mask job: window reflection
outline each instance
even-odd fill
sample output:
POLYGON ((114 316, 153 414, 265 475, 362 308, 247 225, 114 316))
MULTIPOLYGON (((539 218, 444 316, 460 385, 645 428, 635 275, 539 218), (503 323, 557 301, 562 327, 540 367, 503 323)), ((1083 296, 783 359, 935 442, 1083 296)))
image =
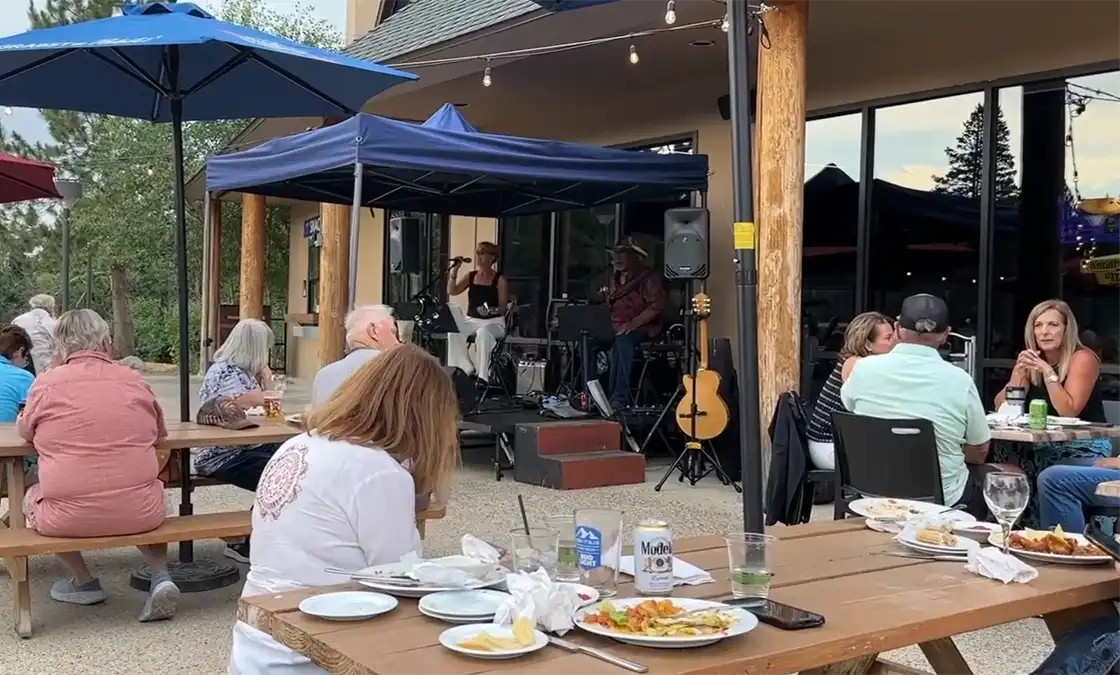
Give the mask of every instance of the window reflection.
MULTIPOLYGON (((605 269, 609 262, 609 249, 615 242, 618 219, 615 204, 587 209, 560 212, 556 255, 556 290, 560 297, 584 300, 590 298, 606 282, 605 269)), ((540 269, 547 270, 547 265, 540 269)))
POLYGON ((806 125, 802 291, 803 318, 809 335, 816 337, 821 348, 827 351, 839 350, 845 324, 854 315, 859 176, 861 115, 857 113, 809 121, 806 125))
MULTIPOLYGON (((385 290, 386 303, 395 305, 411 301, 414 296, 423 290, 443 273, 446 267, 447 245, 446 223, 441 215, 421 212, 397 211, 388 211, 386 221, 386 237, 390 236, 388 222, 397 217, 415 218, 420 221, 419 243, 420 253, 420 271, 415 273, 393 272, 386 266, 387 276, 385 290)), ((443 297, 445 290, 440 283, 433 284, 430 290, 433 294, 443 297)))
MULTIPOLYGON (((877 109, 873 191, 869 235, 869 308, 894 314, 907 295, 924 292, 941 296, 948 302, 954 332, 970 335, 975 333, 978 290, 980 203, 980 175, 982 168, 983 96, 980 92, 877 109)), ((1001 175, 1009 176, 1005 166, 1001 175)))
POLYGON ((501 270, 507 279, 511 298, 519 305, 517 327, 520 336, 544 337, 544 312, 548 302, 548 290, 543 271, 549 268, 550 219, 549 215, 533 215, 501 219, 500 227, 501 270))

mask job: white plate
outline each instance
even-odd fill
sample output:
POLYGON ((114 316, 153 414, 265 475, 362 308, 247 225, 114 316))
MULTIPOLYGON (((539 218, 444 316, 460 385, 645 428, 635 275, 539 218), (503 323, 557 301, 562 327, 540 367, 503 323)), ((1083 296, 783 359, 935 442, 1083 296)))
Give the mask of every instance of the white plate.
POLYGON ((937 504, 912 500, 888 498, 861 498, 853 501, 849 504, 849 510, 861 516, 878 520, 905 520, 915 515, 930 514, 937 514, 948 522, 975 522, 976 518, 966 512, 959 510, 948 510, 945 506, 937 504))
POLYGON ((1090 422, 1076 418, 1070 417, 1048 416, 1047 420, 1048 424, 1063 426, 1078 426, 1089 425, 1090 422))
MULTIPOLYGON (((583 618, 598 611, 598 604, 581 609, 573 616, 576 626, 588 632, 611 638, 620 642, 640 646, 660 648, 686 648, 703 646, 716 643, 724 639, 745 634, 757 627, 758 619, 751 613, 741 608, 727 605, 722 603, 695 599, 674 597, 669 599, 677 606, 686 611, 705 609, 719 609, 735 618, 735 622, 724 634, 695 636, 670 636, 658 637, 623 633, 610 630, 603 626, 584 622, 583 618)), ((616 598, 609 601, 613 607, 627 608, 652 598, 616 598)))
POLYGON ((291 414, 284 416, 284 421, 288 424, 296 426, 302 425, 304 417, 302 414, 291 414))
POLYGON ((600 598, 600 593, 592 587, 578 583, 568 582, 557 582, 557 585, 570 588, 580 596, 585 596, 587 598, 580 597, 578 607, 582 608, 597 602, 600 598))
MULTIPOLYGON (((1112 562, 1111 558, 1102 552, 1100 556, 1077 556, 1032 552, 1009 547, 1008 552, 1025 559, 1041 562, 1077 565, 1092 565, 1112 562)), ((1003 543, 1002 532, 994 532, 990 536, 988 541, 994 546, 1002 548, 1003 543)), ((1090 543, 1083 535, 1065 532, 1064 536, 1076 539, 1081 543, 1090 543)), ((1033 531, 1016 531, 1022 534, 1033 531)))
POLYGON ((993 532, 998 533, 1002 530, 999 524, 983 522, 975 522, 973 523, 958 523, 953 526, 954 533, 961 537, 980 542, 986 542, 993 532))
POLYGON ((486 632, 495 637, 512 637, 512 627, 486 623, 475 623, 450 628, 440 634, 439 641, 445 647, 453 651, 477 658, 495 660, 516 658, 542 649, 548 645, 548 637, 540 631, 534 629, 535 642, 529 646, 513 650, 501 652, 486 652, 467 649, 461 647, 457 644, 482 632, 486 632))
POLYGON ((418 604, 420 611, 436 618, 473 619, 473 623, 492 618, 504 601, 510 598, 509 594, 491 590, 473 590, 469 591, 447 591, 429 594, 421 598, 418 604))
MULTIPOLYGON (((505 583, 504 573, 499 574, 498 568, 495 566, 495 578, 473 582, 461 587, 435 586, 426 586, 411 584, 395 583, 396 579, 388 579, 384 581, 365 579, 359 579, 358 583, 366 587, 399 597, 410 598, 419 598, 431 593, 453 591, 464 591, 500 587, 505 583)), ((407 567, 399 563, 391 563, 366 568, 360 571, 360 575, 369 576, 384 575, 388 577, 401 577, 406 576, 407 567)))
POLYGON ((952 546, 937 545, 919 541, 911 535, 908 537, 905 531, 896 536, 896 540, 902 545, 917 551, 934 554, 965 555, 971 550, 980 548, 980 543, 967 537, 959 536, 957 538, 958 546, 952 546))
POLYGON ((393 610, 398 604, 396 598, 380 593, 353 591, 322 594, 306 598, 297 607, 302 613, 319 618, 335 621, 353 621, 367 619, 393 610))

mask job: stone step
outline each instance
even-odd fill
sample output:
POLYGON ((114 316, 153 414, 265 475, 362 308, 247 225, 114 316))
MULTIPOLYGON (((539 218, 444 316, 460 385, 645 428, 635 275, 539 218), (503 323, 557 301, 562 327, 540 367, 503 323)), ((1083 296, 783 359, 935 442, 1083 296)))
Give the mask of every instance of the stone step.
POLYGON ((514 475, 516 481, 523 483, 563 490, 570 490, 619 485, 642 484, 645 479, 645 456, 636 453, 614 450, 610 451, 584 452, 568 454, 530 455, 516 455, 514 475))
POLYGON ((621 429, 619 424, 610 420, 591 419, 575 421, 548 421, 518 424, 514 436, 515 454, 519 457, 523 455, 547 456, 554 455, 566 455, 587 452, 617 451, 621 449, 621 429))

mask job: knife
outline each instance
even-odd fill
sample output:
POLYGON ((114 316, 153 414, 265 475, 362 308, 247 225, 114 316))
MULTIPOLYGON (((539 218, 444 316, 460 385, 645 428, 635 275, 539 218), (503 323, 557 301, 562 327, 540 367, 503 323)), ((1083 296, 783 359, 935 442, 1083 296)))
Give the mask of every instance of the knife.
POLYGON ((648 667, 644 665, 619 657, 598 649, 584 646, 553 636, 548 636, 548 639, 551 644, 571 653, 581 653, 593 657, 620 667, 635 673, 648 673, 648 667))

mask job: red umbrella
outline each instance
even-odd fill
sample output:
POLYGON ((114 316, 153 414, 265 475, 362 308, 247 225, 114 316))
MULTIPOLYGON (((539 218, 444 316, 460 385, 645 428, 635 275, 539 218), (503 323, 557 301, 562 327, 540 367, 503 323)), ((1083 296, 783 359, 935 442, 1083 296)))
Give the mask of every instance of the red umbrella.
POLYGON ((55 167, 49 164, 0 152, 0 204, 46 198, 60 199, 54 181, 55 167))

